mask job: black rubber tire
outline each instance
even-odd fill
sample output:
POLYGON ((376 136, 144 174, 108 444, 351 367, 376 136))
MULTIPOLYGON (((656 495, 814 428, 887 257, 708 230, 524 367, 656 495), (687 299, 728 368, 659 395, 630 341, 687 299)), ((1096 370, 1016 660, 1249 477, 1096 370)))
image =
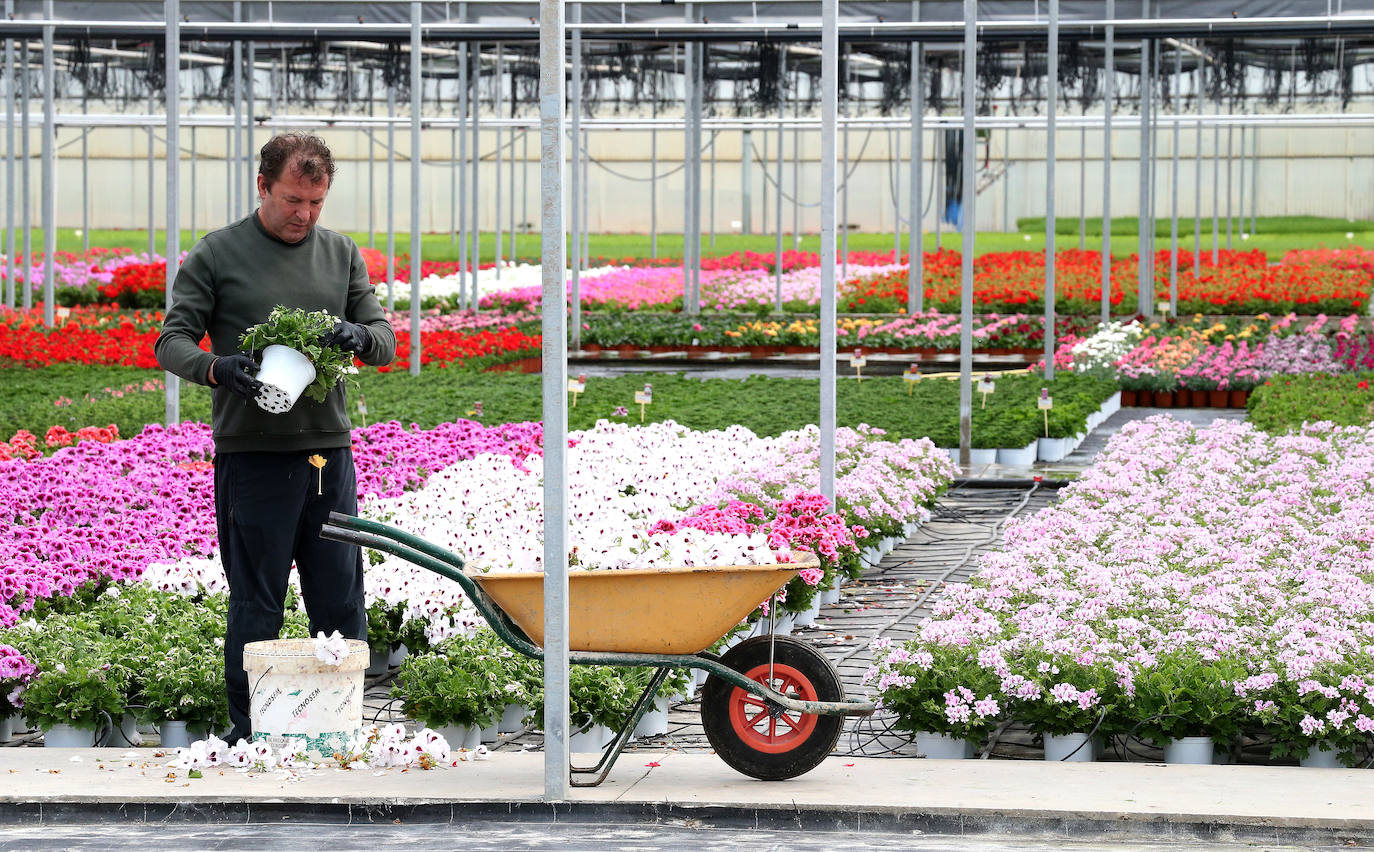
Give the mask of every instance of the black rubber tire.
MULTIPOLYGON (((701 709, 702 723, 708 739, 718 755, 725 763, 743 774, 762 780, 785 780, 799 776, 818 766, 833 750, 843 729, 844 716, 808 716, 817 723, 807 736, 785 751, 774 753, 759 750, 740 737, 731 720, 731 702, 736 686, 710 674, 702 688, 701 709)), ((826 657, 808 644, 792 638, 780 636, 774 639, 774 663, 791 667, 809 682, 819 701, 838 701, 844 699, 844 690, 837 672, 826 657)), ((742 642, 723 656, 724 665, 744 674, 769 661, 769 636, 760 636, 742 642)))

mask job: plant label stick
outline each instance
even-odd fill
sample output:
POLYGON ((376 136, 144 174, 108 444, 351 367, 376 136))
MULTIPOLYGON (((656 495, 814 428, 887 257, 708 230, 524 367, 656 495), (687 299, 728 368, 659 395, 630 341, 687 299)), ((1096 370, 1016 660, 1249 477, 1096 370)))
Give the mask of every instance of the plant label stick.
POLYGON ((982 395, 982 402, 981 407, 985 410, 986 404, 987 396, 995 391, 995 384, 992 374, 988 373, 979 380, 977 391, 982 395))
POLYGON ((365 400, 365 395, 361 395, 357 404, 357 408, 363 420, 363 426, 367 427, 367 406, 365 400))
POLYGON ((862 349, 856 348, 851 358, 851 364, 856 372, 856 379, 860 382, 862 379, 861 369, 866 365, 866 359, 862 354, 862 349))
POLYGON ((70 315, 71 309, 65 306, 58 306, 55 311, 56 318, 64 324, 70 315))
POLYGON ((1039 399, 1037 401, 1038 408, 1043 412, 1045 437, 1049 438, 1048 431, 1048 413, 1052 406, 1052 400, 1047 388, 1042 388, 1039 399))
POLYGON ((586 384, 586 378, 585 374, 579 374, 577 378, 568 380, 568 391, 572 394, 573 398, 572 407, 577 407, 579 395, 585 392, 586 384))
POLYGON ((1159 301, 1157 304, 1157 313, 1162 316, 1169 314, 1170 302, 1166 301, 1159 301))
POLYGON ((920 381, 921 377, 916 365, 911 363, 903 375, 903 380, 906 385, 908 395, 911 396, 915 385, 920 381))
POLYGON ((641 406, 641 423, 644 422, 646 406, 652 403, 652 393, 651 384, 646 383, 643 391, 637 391, 634 398, 635 402, 641 406))

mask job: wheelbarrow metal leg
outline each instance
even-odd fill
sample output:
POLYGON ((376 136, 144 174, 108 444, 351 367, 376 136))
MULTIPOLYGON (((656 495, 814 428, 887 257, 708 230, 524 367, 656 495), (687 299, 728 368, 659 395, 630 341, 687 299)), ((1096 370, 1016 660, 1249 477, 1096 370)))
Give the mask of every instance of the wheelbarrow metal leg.
POLYGON ((649 683, 642 692, 633 710, 630 718, 607 747, 596 765, 589 768, 584 768, 570 765, 570 771, 573 776, 570 781, 571 785, 577 787, 594 787, 602 783, 608 775, 647 709, 651 706, 669 671, 668 667, 661 667, 656 670, 649 683), (577 775, 594 775, 595 779, 585 780, 578 780, 577 775))

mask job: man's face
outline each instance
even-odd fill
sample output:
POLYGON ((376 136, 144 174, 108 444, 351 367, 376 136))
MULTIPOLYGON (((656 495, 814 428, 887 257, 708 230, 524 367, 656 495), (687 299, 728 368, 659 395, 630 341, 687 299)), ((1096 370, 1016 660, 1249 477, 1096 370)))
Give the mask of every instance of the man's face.
POLYGON ((264 228, 270 233, 287 243, 298 243, 306 237, 317 221, 329 189, 327 180, 316 184, 299 174, 293 162, 283 169, 281 176, 268 188, 265 176, 259 174, 257 178, 261 202, 259 218, 264 228))

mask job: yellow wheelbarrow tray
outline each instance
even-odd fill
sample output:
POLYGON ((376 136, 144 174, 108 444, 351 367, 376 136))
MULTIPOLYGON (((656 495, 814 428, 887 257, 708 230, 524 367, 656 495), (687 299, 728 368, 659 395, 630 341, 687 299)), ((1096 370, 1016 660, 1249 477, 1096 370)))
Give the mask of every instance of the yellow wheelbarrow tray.
MULTIPOLYGON (((838 675, 823 654, 800 640, 770 634, 745 640, 721 657, 706 650, 804 568, 818 564, 813 554, 798 554, 800 561, 767 565, 569 571, 569 662, 576 665, 644 666, 659 669, 639 698, 628 721, 593 768, 572 767, 574 786, 595 786, 603 781, 672 668, 704 669, 709 675, 702 691, 701 713, 708 738, 724 761, 743 773, 766 780, 782 780, 808 772, 834 749, 846 716, 872 714, 872 702, 846 699, 838 675)), ((390 525, 333 512, 320 536, 388 553, 458 582, 481 615, 504 642, 527 657, 543 660, 543 573, 528 572, 467 573, 458 555, 390 525)))

